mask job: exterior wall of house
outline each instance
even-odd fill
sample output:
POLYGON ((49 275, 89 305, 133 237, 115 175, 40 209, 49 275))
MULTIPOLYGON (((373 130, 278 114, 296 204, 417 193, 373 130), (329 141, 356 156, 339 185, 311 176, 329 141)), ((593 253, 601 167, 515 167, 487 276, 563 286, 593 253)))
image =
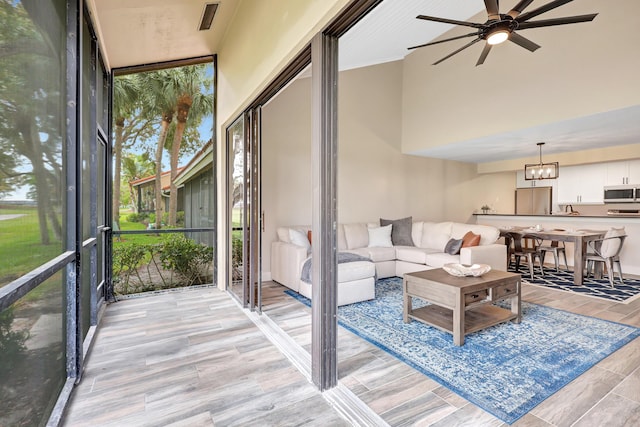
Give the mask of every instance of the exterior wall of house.
MULTIPOLYGON (((215 216, 213 200, 214 191, 213 178, 213 173, 211 167, 185 182, 181 200, 183 200, 185 216, 185 228, 190 228, 213 227, 215 224, 215 216)), ((214 240, 213 232, 191 232, 186 235, 199 243, 205 244, 209 246, 213 246, 214 240)))
MULTIPOLYGON (((640 2, 626 1, 624 7, 611 8, 596 0, 586 0, 568 4, 544 17, 549 18, 599 12, 593 22, 558 27, 527 30, 525 35, 543 47, 533 54, 510 42, 493 49, 483 66, 476 67, 468 55, 457 55, 436 66, 430 65, 453 50, 452 43, 445 43, 424 49, 417 49, 405 58, 403 85, 402 152, 416 153, 427 144, 433 147, 500 133, 634 106, 640 102, 640 87, 636 72, 640 67, 640 53, 636 45, 640 32, 634 18, 640 13, 640 2), (607 28, 615 28, 615 37, 609 37, 607 28), (543 54, 545 61, 538 60, 543 54)), ((564 159, 554 158, 566 165, 628 158, 625 147, 615 147, 593 155, 567 154, 564 159)), ((512 170, 522 167, 523 159, 510 162, 500 162, 484 167, 483 171, 512 170)), ((484 13, 475 17, 478 22, 484 21, 484 13)), ((471 47, 476 50, 479 56, 481 47, 471 47)), ((453 31, 442 36, 454 36, 453 31)))

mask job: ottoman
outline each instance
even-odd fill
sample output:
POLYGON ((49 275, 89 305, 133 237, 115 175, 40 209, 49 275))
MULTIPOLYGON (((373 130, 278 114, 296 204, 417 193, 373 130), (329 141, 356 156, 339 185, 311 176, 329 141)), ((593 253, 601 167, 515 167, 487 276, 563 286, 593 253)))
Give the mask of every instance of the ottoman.
MULTIPOLYGON (((376 267, 374 262, 370 260, 360 260, 358 261, 338 263, 337 280, 337 296, 338 306, 374 299, 375 295, 376 267)), ((310 299, 312 298, 312 285, 300 279, 299 293, 304 296, 310 299)))

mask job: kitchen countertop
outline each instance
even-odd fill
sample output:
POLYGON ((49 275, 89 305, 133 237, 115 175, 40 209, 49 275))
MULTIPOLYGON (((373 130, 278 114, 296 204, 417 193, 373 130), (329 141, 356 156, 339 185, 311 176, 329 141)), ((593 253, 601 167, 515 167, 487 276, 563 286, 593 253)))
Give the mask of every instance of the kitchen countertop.
POLYGON ((498 217, 526 217, 549 218, 549 219, 566 218, 576 219, 583 218, 599 218, 616 219, 620 218, 629 219, 635 219, 640 220, 640 215, 575 215, 562 214, 552 215, 517 214, 502 214, 498 213, 490 214, 474 213, 473 215, 477 216, 498 217))

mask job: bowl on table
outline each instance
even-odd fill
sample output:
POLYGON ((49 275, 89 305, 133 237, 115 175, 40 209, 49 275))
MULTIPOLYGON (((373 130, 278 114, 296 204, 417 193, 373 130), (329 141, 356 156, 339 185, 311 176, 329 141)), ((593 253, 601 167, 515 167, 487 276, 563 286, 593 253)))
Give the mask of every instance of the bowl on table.
POLYGON ((468 265, 456 263, 448 263, 443 265, 442 269, 448 273, 448 274, 459 277, 465 277, 467 276, 478 277, 490 271, 492 267, 486 264, 476 264, 468 265))

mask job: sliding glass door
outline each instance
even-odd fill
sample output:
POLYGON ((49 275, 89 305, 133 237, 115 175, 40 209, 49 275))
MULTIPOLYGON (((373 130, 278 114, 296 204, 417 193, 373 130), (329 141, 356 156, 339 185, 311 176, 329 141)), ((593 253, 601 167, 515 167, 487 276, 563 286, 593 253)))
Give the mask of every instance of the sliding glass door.
POLYGON ((227 130, 228 162, 227 166, 228 186, 227 203, 229 207, 228 216, 228 236, 229 248, 227 281, 231 293, 239 299, 244 306, 261 312, 261 232, 260 182, 259 127, 260 108, 249 111, 235 121, 227 130))

